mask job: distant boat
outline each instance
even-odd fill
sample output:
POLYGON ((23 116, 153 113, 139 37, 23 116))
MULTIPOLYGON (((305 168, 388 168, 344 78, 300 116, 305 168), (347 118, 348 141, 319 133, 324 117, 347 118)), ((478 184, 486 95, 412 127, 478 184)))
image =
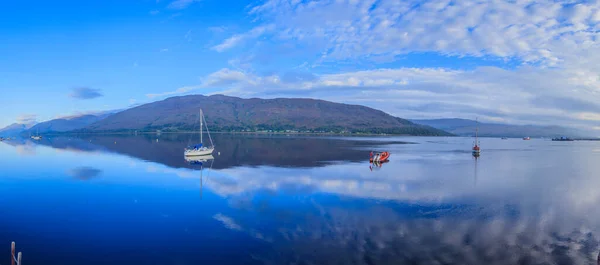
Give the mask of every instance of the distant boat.
POLYGON ((479 156, 480 154, 480 144, 478 140, 478 123, 476 118, 477 127, 476 125, 475 138, 475 140, 474 145, 472 149, 472 152, 473 156, 479 156))
POLYGON ((561 137, 559 138, 553 138, 552 141, 574 141, 574 139, 572 139, 565 137, 561 137))
POLYGON ((184 149, 184 156, 203 156, 210 155, 213 153, 214 149, 214 145, 212 141, 208 127, 206 124, 204 124, 205 119, 204 118, 203 112, 200 108, 200 143, 193 146, 190 146, 184 149), (205 125, 206 126, 207 134, 208 134, 211 146, 207 147, 203 145, 203 125, 205 125))
POLYGON ((530 140, 530 137, 523 137, 523 140, 530 140))
POLYGON ((509 138, 505 137, 500 138, 503 140, 507 140, 509 138))

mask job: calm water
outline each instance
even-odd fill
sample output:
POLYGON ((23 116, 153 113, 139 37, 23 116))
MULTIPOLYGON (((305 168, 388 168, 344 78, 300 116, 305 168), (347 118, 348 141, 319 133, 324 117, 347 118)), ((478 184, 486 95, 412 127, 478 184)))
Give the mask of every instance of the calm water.
MULTIPOLYGON (((128 137, 105 136, 85 137, 53 137, 34 143, 28 141, 0 143, 0 251, 5 247, 7 258, 11 240, 16 242, 25 264, 45 265, 154 264, 166 265, 203 264, 595 264, 600 248, 600 142, 554 142, 546 140, 481 139, 482 155, 478 160, 470 155, 471 138, 400 137, 394 138, 338 138, 243 136, 217 135, 215 158, 201 164, 185 161, 181 153, 189 141, 187 134, 128 137), (371 169, 368 159, 370 150, 391 151, 391 162, 371 169)), ((6 257, 0 264, 10 264, 6 257)))

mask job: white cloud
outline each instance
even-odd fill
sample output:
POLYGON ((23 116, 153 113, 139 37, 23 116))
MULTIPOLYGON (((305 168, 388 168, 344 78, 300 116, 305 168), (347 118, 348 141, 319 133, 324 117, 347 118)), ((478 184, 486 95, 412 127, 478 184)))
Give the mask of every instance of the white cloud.
POLYGON ((181 10, 179 9, 184 9, 188 7, 195 2, 199 2, 199 0, 175 0, 168 5, 167 8, 172 9, 181 10))
POLYGON ((238 45, 247 39, 255 38, 259 37, 268 32, 273 30, 276 27, 273 25, 266 25, 260 26, 254 28, 248 32, 243 34, 236 34, 225 40, 222 43, 212 47, 212 49, 218 52, 222 52, 226 50, 230 49, 238 45))
POLYGON ((245 73, 240 71, 232 70, 224 68, 220 70, 209 75, 203 79, 203 87, 213 87, 217 86, 230 85, 242 82, 246 84, 257 84, 258 81, 254 81, 245 73))
POLYGON ((205 88, 218 87, 225 87, 237 84, 237 83, 250 84, 259 84, 260 80, 253 81, 248 79, 248 75, 243 72, 225 68, 220 70, 209 75, 202 79, 202 84, 194 86, 187 86, 176 89, 177 90, 161 93, 147 94, 146 96, 149 98, 155 98, 178 95, 189 93, 199 89, 205 88))
POLYGON ((159 93, 149 94, 146 95, 147 97, 152 99, 153 98, 169 96, 177 95, 187 93, 191 91, 195 90, 199 88, 202 88, 202 86, 186 86, 178 89, 177 90, 163 93, 159 93))
POLYGON ((38 118, 38 115, 36 114, 22 114, 18 116, 16 120, 18 124, 23 124, 27 125, 36 123, 38 118))
MULTIPOLYGON (((275 41, 279 43, 292 42, 309 43, 318 47, 323 54, 321 61, 332 61, 350 59, 369 59, 381 56, 392 56, 415 52, 434 52, 454 56, 490 56, 558 66, 565 61, 575 63, 579 54, 592 51, 599 51, 596 42, 600 17, 600 6, 595 1, 572 5, 572 1, 507 1, 503 0, 483 1, 468 0, 462 1, 437 0, 427 1, 402 1, 388 0, 342 1, 338 0, 310 1, 267 0, 252 8, 249 13, 264 25, 275 25, 275 41)), ((235 35, 222 44, 226 47, 239 44, 240 35, 250 39, 251 32, 235 35)))
POLYGON ((164 48, 159 51, 161 52, 167 52, 170 50, 168 48, 164 48))

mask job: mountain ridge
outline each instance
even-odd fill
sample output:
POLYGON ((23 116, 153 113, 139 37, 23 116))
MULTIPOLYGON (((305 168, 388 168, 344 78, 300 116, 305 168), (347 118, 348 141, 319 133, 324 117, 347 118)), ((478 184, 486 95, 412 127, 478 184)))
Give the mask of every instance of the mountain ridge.
POLYGON ((592 133, 585 131, 572 128, 554 125, 547 125, 543 126, 537 125, 517 125, 501 123, 478 122, 474 120, 455 118, 444 118, 440 119, 411 119, 412 122, 425 125, 444 130, 459 136, 473 136, 476 128, 479 127, 479 135, 483 137, 533 137, 546 137, 550 138, 566 136, 571 137, 595 137, 592 133))
POLYGON ((6 137, 15 136, 16 136, 23 132, 27 130, 28 126, 29 125, 24 124, 14 123, 12 124, 0 129, 0 136, 6 137))
POLYGON ((67 132, 76 130, 81 129, 85 127, 103 119, 111 115, 112 114, 100 114, 98 115, 90 114, 83 115, 65 118, 60 118, 47 121, 39 123, 25 131, 22 133, 38 133, 42 134, 47 133, 56 133, 67 132))
POLYGON ((282 98, 268 99, 252 98, 246 99, 222 95, 205 96, 201 95, 190 95, 167 98, 163 100, 142 105, 114 114, 107 118, 94 123, 77 132, 116 132, 139 131, 153 131, 160 130, 166 132, 194 131, 198 129, 197 125, 199 109, 203 109, 206 117, 208 126, 214 131, 234 132, 241 131, 286 131, 309 132, 340 132, 386 134, 427 135, 450 135, 450 133, 427 126, 415 124, 407 120, 392 116, 380 110, 373 109, 365 106, 330 102, 324 100, 304 98, 282 98))

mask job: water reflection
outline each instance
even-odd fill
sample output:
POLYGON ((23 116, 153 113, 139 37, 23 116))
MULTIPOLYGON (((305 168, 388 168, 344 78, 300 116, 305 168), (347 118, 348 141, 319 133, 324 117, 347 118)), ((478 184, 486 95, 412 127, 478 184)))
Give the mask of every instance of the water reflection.
MULTIPOLYGON (((403 144, 403 141, 351 141, 328 138, 302 137, 291 137, 279 136, 275 137, 255 136, 240 136, 228 134, 216 134, 213 139, 218 145, 217 156, 219 162, 214 164, 215 169, 220 169, 243 166, 312 167, 324 166, 339 161, 359 162, 368 157, 368 153, 360 149, 375 145, 403 144)), ((176 168, 191 168, 189 163, 181 159, 182 150, 187 146, 186 134, 165 134, 160 137, 160 141, 156 142, 156 136, 147 135, 143 136, 93 136, 69 137, 65 136, 47 137, 41 140, 38 144, 50 146, 54 148, 92 152, 96 151, 105 152, 116 152, 148 161, 158 162, 176 168)))
POLYGON ((379 170, 383 165, 384 164, 390 162, 388 161, 370 161, 369 169, 372 171, 375 169, 375 170, 379 170))
POLYGON ((429 218, 412 218, 384 207, 375 207, 363 210, 317 205, 319 212, 306 217, 307 221, 300 224, 293 218, 295 226, 285 225, 283 219, 279 224, 278 229, 256 231, 256 228, 241 221, 248 219, 232 219, 238 226, 240 231, 252 231, 262 234, 265 238, 278 243, 273 245, 274 250, 266 251, 261 258, 267 264, 291 264, 299 258, 307 264, 553 264, 593 264, 598 252, 598 239, 594 234, 575 227, 563 230, 560 223, 555 223, 551 220, 529 216, 516 219, 506 216, 480 219, 449 218, 445 217, 429 218))
POLYGON ((201 166, 206 162, 210 160, 214 160, 214 159, 213 155, 206 155, 202 156, 184 156, 184 159, 189 163, 192 165, 199 165, 201 166))
MULTIPOLYGON (((311 138, 217 136, 220 156, 188 158, 181 156, 185 141, 163 134, 159 142, 152 138, 113 136, 78 138, 59 137, 43 139, 40 143, 55 149, 38 147, 38 161, 46 161, 50 167, 84 179, 101 170, 103 185, 52 186, 53 195, 46 197, 32 192, 24 201, 1 196, 0 212, 12 212, 11 205, 26 202, 22 209, 42 209, 24 218, 16 217, 21 222, 0 221, 0 240, 6 228, 35 229, 38 225, 22 226, 22 220, 34 220, 44 212, 43 202, 63 197, 68 201, 85 202, 80 208, 73 204, 61 214, 47 213, 46 228, 63 235, 76 228, 79 233, 70 235, 71 245, 92 239, 94 252, 78 257, 87 261, 102 254, 113 259, 89 264, 95 265, 123 263, 119 255, 109 255, 112 242, 118 240, 121 246, 139 254, 127 262, 134 264, 219 264, 209 257, 219 256, 221 263, 234 264, 594 264, 598 259, 600 210, 597 206, 600 198, 596 150, 600 146, 554 146, 531 140, 526 151, 520 141, 486 142, 486 157, 472 157, 463 148, 470 145, 470 139, 448 139, 422 140, 420 145, 401 144, 401 140, 350 140, 311 138), (369 151, 377 148, 393 151, 394 160, 384 164, 369 164, 369 151), (74 167, 65 161, 76 156, 97 168, 74 167), (90 225, 76 219, 78 226, 60 216, 77 216, 86 220, 90 225), (148 254, 148 249, 161 249, 163 254, 148 254), (197 252, 201 247, 212 249, 201 254, 197 252), (197 194, 198 176, 200 181, 200 202, 197 194), (96 230, 109 234, 104 239, 96 230), (170 256, 178 256, 182 260, 172 261, 170 256), (365 170, 368 164, 371 168, 375 173, 365 170), (71 151, 55 153, 57 149, 71 151)), ((16 184, 2 182, 0 194, 11 194, 16 184)), ((35 188, 31 182, 24 181, 17 184, 35 188)), ((45 241, 62 239, 45 235, 45 241)), ((6 158, 15 159, 11 152, 6 158)))
POLYGON ((34 156, 36 153, 35 146, 36 146, 32 141, 18 138, 13 138, 10 140, 6 140, 1 143, 6 144, 15 147, 16 149, 17 154, 21 155, 22 156, 34 156))
POLYGON ((474 177, 474 186, 476 186, 477 185, 478 171, 477 167, 479 156, 474 156, 474 175, 473 173, 474 177))
MULTIPOLYGON (((204 155, 202 156, 185 156, 184 159, 189 163, 198 167, 198 171, 200 171, 200 198, 202 198, 204 182, 203 177, 203 175, 206 163, 210 161, 210 165, 208 168, 208 173, 209 175, 214 163, 214 157, 211 155, 204 155)), ((208 179, 208 175, 207 176, 208 179)))
POLYGON ((102 170, 91 167, 79 167, 68 170, 67 173, 68 174, 74 178, 81 180, 90 180, 98 177, 102 172, 102 170))

